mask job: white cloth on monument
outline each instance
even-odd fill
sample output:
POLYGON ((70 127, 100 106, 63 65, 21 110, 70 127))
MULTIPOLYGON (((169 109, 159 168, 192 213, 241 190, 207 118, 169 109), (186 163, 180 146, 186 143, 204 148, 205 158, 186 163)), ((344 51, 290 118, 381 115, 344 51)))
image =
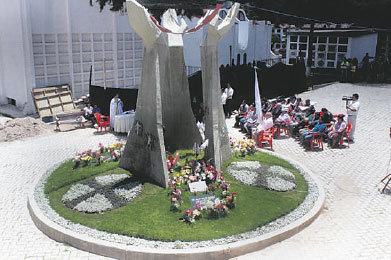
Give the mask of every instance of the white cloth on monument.
POLYGON ((123 113, 122 102, 119 98, 113 98, 110 103, 110 124, 111 128, 114 128, 115 116, 123 113))

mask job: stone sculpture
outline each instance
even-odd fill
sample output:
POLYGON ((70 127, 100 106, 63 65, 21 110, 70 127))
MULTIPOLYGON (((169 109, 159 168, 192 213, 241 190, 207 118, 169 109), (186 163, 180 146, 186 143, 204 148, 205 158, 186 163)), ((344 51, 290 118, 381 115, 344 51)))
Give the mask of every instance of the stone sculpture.
POLYGON ((205 132, 205 139, 209 140, 208 146, 206 152, 206 156, 212 159, 218 172, 222 170, 222 164, 231 157, 231 152, 229 142, 228 132, 225 121, 225 117, 222 106, 221 99, 221 90, 218 57, 218 49, 217 47, 219 42, 235 23, 235 19, 239 9, 239 4, 235 3, 230 10, 224 20, 218 24, 219 17, 217 15, 209 24, 207 33, 202 42, 200 47, 201 51, 202 79, 203 91, 203 101, 206 107, 205 132))
MULTIPOLYGON (((169 34, 161 31, 153 21, 147 10, 134 0, 127 0, 127 8, 130 23, 137 34, 143 39, 144 51, 141 85, 139 89, 137 102, 135 124, 130 133, 119 166, 142 178, 151 179, 163 187, 167 187, 168 175, 166 160, 166 147, 173 151, 179 148, 191 148, 195 142, 200 142, 201 138, 190 105, 190 97, 184 61, 182 34, 169 34)), ((168 10, 163 16, 163 25, 174 32, 180 33, 185 30, 186 25, 183 20, 180 27, 178 23, 175 10, 168 10)))

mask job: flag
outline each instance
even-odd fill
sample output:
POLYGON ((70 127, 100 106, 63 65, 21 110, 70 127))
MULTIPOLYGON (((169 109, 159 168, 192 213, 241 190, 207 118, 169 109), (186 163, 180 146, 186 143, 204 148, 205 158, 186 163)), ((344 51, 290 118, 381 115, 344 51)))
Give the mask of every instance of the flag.
POLYGON ((264 120, 263 119, 262 105, 260 95, 257 76, 256 68, 255 70, 255 102, 257 118, 258 123, 259 123, 264 120))

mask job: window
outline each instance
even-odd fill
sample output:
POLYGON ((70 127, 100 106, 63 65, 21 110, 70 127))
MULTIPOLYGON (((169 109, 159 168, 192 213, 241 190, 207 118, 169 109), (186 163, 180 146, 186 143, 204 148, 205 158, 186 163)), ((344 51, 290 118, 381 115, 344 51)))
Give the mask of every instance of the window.
POLYGON ((306 50, 307 48, 307 44, 300 44, 299 47, 300 50, 306 50))
POLYGON ((338 46, 338 52, 347 52, 347 46, 338 46))
POLYGON ((325 51, 325 45, 318 45, 318 51, 325 51))
POLYGON ((297 42, 298 37, 296 36, 291 36, 290 39, 291 42, 297 42))
POLYGON ((219 15, 221 19, 225 19, 225 18, 227 15, 227 11, 225 10, 221 10, 219 14, 219 15))
POLYGON ((329 43, 337 43, 337 37, 329 37, 329 43))
POLYGON ((336 50, 336 46, 334 45, 329 45, 328 47, 328 51, 331 52, 335 52, 336 50))
POLYGON ((334 67, 335 65, 335 63, 333 62, 327 62, 327 67, 334 67))
POLYGON ((237 65, 240 65, 240 61, 241 57, 240 59, 240 54, 237 54, 237 65))
POLYGON ((327 59, 330 60, 335 60, 336 56, 336 54, 334 53, 328 53, 327 55, 327 59))
POLYGON ((238 18, 240 21, 245 21, 246 19, 245 15, 243 11, 239 11, 238 18))
POLYGON ((292 50, 296 50, 297 48, 297 44, 290 44, 290 49, 292 50))
POLYGON ((244 53, 243 58, 243 65, 247 64, 247 55, 248 54, 244 53))
POLYGON ((327 39, 327 37, 319 37, 318 39, 318 43, 326 43, 327 39))
POLYGON ((324 57, 324 53, 318 53, 318 58, 323 59, 324 57))
POLYGON ((300 35, 299 40, 301 43, 306 43, 307 41, 307 36, 301 36, 300 35))
POLYGON ((346 37, 340 37, 339 40, 339 44, 348 44, 348 38, 346 37))

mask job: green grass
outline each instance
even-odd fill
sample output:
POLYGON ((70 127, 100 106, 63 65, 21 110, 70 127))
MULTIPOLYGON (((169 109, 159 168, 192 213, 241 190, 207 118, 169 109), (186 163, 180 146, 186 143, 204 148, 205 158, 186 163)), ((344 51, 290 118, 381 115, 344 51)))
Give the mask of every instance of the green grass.
MULTIPOLYGON (((117 167, 118 163, 111 162, 98 167, 92 166, 71 170, 72 162, 67 162, 62 165, 51 175, 45 188, 52 207, 65 218, 77 223, 108 232, 150 239, 169 241, 181 240, 188 241, 205 240, 224 237, 248 231, 265 224, 279 217, 288 213, 299 205, 304 199, 307 193, 307 184, 304 179, 292 165, 285 161, 273 156, 263 153, 258 153, 244 158, 232 158, 224 164, 224 173, 229 163, 235 161, 255 160, 266 165, 279 165, 289 170, 295 174, 297 187, 294 191, 286 192, 275 192, 245 185, 235 180, 225 173, 226 181, 231 184, 231 191, 238 193, 236 208, 230 211, 227 217, 214 220, 202 219, 191 225, 180 222, 178 219, 183 216, 183 211, 175 213, 169 211, 171 203, 166 190, 150 183, 145 183, 143 191, 140 196, 126 206, 101 214, 86 214, 74 211, 64 206, 61 201, 62 197, 72 184, 81 183, 101 175, 127 172, 117 167)), ((188 192, 182 192, 183 204, 181 210, 192 207, 188 197, 193 195, 188 192)), ((184 161, 183 157, 180 162, 184 161)))

